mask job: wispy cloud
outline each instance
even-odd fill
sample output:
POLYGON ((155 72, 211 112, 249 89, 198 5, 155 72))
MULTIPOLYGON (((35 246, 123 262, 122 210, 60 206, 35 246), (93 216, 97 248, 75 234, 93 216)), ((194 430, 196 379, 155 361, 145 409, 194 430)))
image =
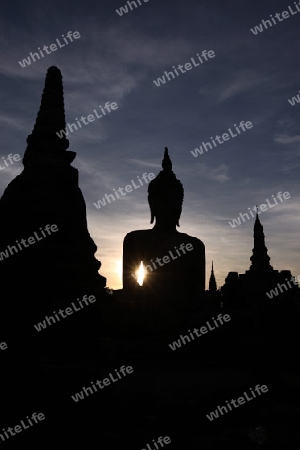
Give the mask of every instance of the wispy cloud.
POLYGON ((207 179, 221 183, 227 182, 231 179, 228 174, 229 168, 229 166, 223 163, 222 163, 218 166, 214 168, 210 167, 205 163, 199 163, 201 164, 197 164, 197 171, 199 171, 203 177, 207 178, 207 179))
POLYGON ((129 161, 127 162, 131 163, 135 164, 135 165, 143 167, 147 167, 155 169, 161 170, 161 164, 153 162, 145 161, 146 160, 134 159, 132 158, 127 160, 129 161))
POLYGON ((284 134, 280 135, 276 135, 274 138, 274 142, 282 144, 287 144, 296 143, 300 142, 300 135, 291 136, 284 134))
POLYGON ((28 121, 24 119, 9 115, 8 114, 4 115, 0 115, 0 127, 1 125, 20 131, 27 131, 28 133, 28 121))
POLYGON ((269 78, 258 73, 254 71, 243 71, 238 73, 235 79, 228 82, 227 85, 223 86, 219 97, 219 101, 222 102, 232 97, 237 95, 251 90, 255 87, 261 84, 268 82, 269 78))
POLYGON ((150 68, 166 67, 171 64, 180 63, 182 58, 189 59, 191 51, 193 53, 193 43, 183 38, 155 37, 146 33, 141 34, 127 27, 107 29, 103 34, 101 32, 101 38, 108 43, 111 49, 122 62, 129 64, 141 65, 150 68))

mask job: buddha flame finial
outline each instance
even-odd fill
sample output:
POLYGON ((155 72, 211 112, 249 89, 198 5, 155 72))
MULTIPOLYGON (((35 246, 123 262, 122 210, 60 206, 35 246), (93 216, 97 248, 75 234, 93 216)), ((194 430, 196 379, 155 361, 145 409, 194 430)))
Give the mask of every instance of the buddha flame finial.
POLYGON ((168 148, 166 147, 165 146, 164 157, 162 163, 162 167, 164 171, 168 171, 171 172, 172 170, 172 163, 169 156, 168 152, 168 148))

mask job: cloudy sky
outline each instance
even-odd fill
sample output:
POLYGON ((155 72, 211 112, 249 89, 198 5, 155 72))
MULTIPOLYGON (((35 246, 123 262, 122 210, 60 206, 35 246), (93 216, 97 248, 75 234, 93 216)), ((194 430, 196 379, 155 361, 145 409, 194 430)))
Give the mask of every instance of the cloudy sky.
MULTIPOLYGON (((107 277, 108 287, 121 288, 120 269, 123 239, 128 231, 151 228, 146 185, 99 209, 93 203, 147 173, 159 173, 164 147, 168 145, 174 171, 185 187, 185 198, 180 230, 201 239, 206 247, 207 283, 211 260, 214 259, 217 282, 221 286, 228 271, 243 272, 249 268, 253 241, 253 218, 232 229, 228 222, 256 204, 265 203, 279 192, 289 192, 292 197, 260 214, 272 263, 275 270, 290 269, 295 276, 299 275, 300 181, 300 104, 290 105, 288 100, 299 93, 300 12, 255 35, 250 31, 263 20, 294 7, 294 1, 196 0, 150 0, 120 16, 115 10, 126 4, 125 0, 41 1, 11 2, 4 0, 0 22, 1 50, 0 66, 1 86, 0 118, 1 148, 0 161, 10 153, 23 155, 26 147, 26 136, 31 133, 39 106, 47 67, 57 65, 63 73, 66 119, 71 124, 76 118, 91 114, 107 101, 118 103, 118 109, 70 134, 70 149, 78 153, 73 165, 79 169, 80 185, 86 201, 89 230, 98 247, 96 256, 102 263, 101 274, 107 277), (224 134, 242 121, 251 121, 254 127, 195 158, 190 152, 212 137, 224 134), (81 37, 23 68, 18 62, 45 45, 49 46, 69 31, 78 31, 81 37), (196 59, 203 50, 213 50, 216 56, 158 87, 153 82, 165 72, 196 59)), ((22 169, 21 162, 0 171, 0 196, 8 184, 22 169)))

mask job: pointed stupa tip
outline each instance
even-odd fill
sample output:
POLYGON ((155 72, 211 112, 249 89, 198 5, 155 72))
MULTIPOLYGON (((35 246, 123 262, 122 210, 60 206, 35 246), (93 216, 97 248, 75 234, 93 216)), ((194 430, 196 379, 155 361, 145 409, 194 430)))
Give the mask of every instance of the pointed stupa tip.
POLYGON ((263 230, 263 226, 261 222, 260 221, 259 214, 259 210, 257 204, 256 207, 256 216, 254 224, 254 230, 263 230))
POLYGON ((55 71, 61 75, 61 73, 60 69, 56 66, 50 66, 47 70, 47 72, 51 72, 49 71, 55 72, 55 71))
POLYGON ((50 66, 47 71, 40 107, 37 117, 33 132, 39 135, 43 133, 56 135, 55 133, 65 129, 66 125, 65 117, 64 104, 63 90, 62 75, 59 69, 55 66, 50 66))
POLYGON ((50 66, 47 70, 45 82, 45 87, 47 81, 50 81, 52 84, 56 82, 58 84, 62 86, 62 74, 60 70, 57 66, 50 66))
POLYGON ((162 167, 164 171, 172 171, 172 163, 169 156, 168 152, 168 148, 166 147, 165 146, 164 157, 162 163, 162 167))
POLYGON ((257 204, 256 207, 256 215, 255 222, 260 222, 259 217, 259 212, 257 204))
POLYGON ((62 75, 60 70, 55 66, 50 66, 47 71, 40 106, 32 134, 27 137, 27 141, 28 145, 23 160, 23 165, 27 164, 30 160, 42 157, 42 154, 57 154, 57 152, 63 152, 62 159, 70 163, 75 157, 77 153, 64 151, 69 147, 69 141, 63 132, 66 128, 62 75))

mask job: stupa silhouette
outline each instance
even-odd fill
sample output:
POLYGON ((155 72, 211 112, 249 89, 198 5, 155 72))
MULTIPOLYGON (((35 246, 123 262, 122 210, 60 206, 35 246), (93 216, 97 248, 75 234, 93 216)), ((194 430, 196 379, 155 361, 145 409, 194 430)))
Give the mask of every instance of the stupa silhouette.
POLYGON ((299 296, 299 288, 296 282, 292 282, 292 275, 290 270, 276 270, 271 266, 267 248, 265 244, 265 236, 263 226, 260 220, 257 212, 254 224, 253 233, 254 245, 250 259, 251 263, 249 270, 242 274, 238 274, 238 272, 229 272, 221 289, 222 297, 223 302, 228 306, 237 307, 240 309, 259 310, 288 310, 296 310, 299 296), (274 296, 271 291, 279 288, 280 290, 274 296))
POLYGON ((102 265, 94 256, 97 248, 88 231, 87 225, 85 201, 78 185, 78 170, 70 165, 77 153, 67 150, 70 142, 65 138, 59 138, 56 133, 66 128, 62 79, 61 71, 55 66, 48 68, 40 107, 32 134, 27 139, 28 144, 23 159, 24 171, 9 183, 0 201, 0 249, 3 253, 0 263, 1 280, 5 280, 2 291, 2 311, 14 313, 16 307, 19 312, 23 311, 28 320, 27 327, 42 319, 45 312, 50 313, 62 304, 66 304, 83 295, 94 295, 99 299, 104 293, 106 279, 97 272, 102 265), (43 232, 47 225, 56 225, 57 231, 50 234, 43 232), (22 239, 26 241, 31 237, 36 239, 29 245, 22 244, 22 239))

